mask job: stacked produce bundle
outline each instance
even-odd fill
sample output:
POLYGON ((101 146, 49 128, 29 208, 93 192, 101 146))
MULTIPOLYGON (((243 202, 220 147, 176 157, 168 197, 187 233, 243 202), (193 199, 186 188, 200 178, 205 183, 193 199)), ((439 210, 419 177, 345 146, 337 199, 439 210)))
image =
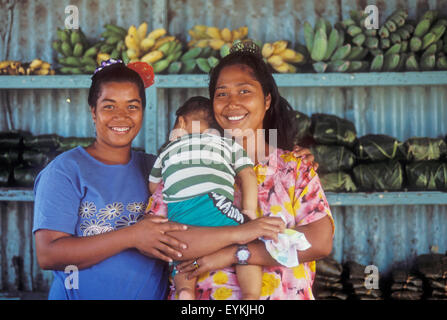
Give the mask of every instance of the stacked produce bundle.
POLYGON ((0 61, 0 75, 54 75, 56 72, 51 67, 50 63, 43 61, 40 59, 35 59, 29 63, 23 63, 19 61, 13 61, 9 60, 5 61, 0 61))
POLYGON ((392 299, 397 300, 420 300, 423 294, 423 283, 422 279, 415 274, 407 270, 401 269, 396 269, 392 271, 391 296, 392 299))
POLYGON ((344 192, 352 192, 357 190, 356 186, 353 182, 349 172, 355 163, 355 156, 351 150, 356 140, 356 130, 354 124, 349 121, 330 114, 313 114, 311 118, 311 133, 316 145, 311 146, 311 150, 315 157, 315 161, 319 163, 319 170, 321 183, 325 191, 344 192))
POLYGON ((0 187, 4 187, 9 186, 13 184, 13 175, 14 167, 18 166, 21 162, 22 153, 23 147, 23 140, 25 136, 29 136, 30 133, 22 131, 14 130, 6 132, 0 132, 0 187))
POLYGON ((117 26, 113 24, 105 24, 104 26, 106 30, 100 36, 104 39, 97 44, 96 48, 98 48, 98 54, 96 58, 98 65, 103 61, 105 61, 111 58, 114 59, 122 59, 126 64, 129 60, 127 55, 125 43, 125 39, 127 32, 123 27, 117 26))
POLYGON ((447 190, 447 163, 445 159, 447 155, 447 146, 445 142, 442 138, 427 138, 415 137, 409 139, 405 142, 406 152, 406 159, 408 162, 406 165, 407 182, 409 190, 447 190))
POLYGON ((265 43, 262 47, 262 55, 266 63, 268 63, 276 72, 283 73, 298 73, 297 65, 303 65, 306 61, 305 54, 289 47, 288 41, 284 40, 280 40, 273 43, 265 43))
POLYGON ((428 291, 426 297, 431 300, 447 300, 447 256, 442 254, 437 254, 434 253, 430 254, 425 254, 421 255, 416 258, 416 266, 418 271, 423 277, 426 282, 427 290, 428 291))
MULTIPOLYGON (((314 29, 307 21, 303 24, 305 43, 313 63, 313 67, 316 72, 353 72, 366 71, 370 64, 364 59, 369 51, 361 46, 363 42, 357 41, 350 43, 346 43, 345 31, 338 24, 333 27, 327 20, 322 18, 317 21, 314 29)), ((354 32, 351 32, 352 38, 357 40, 354 36, 354 32)))
POLYGON ((166 35, 167 31, 163 28, 155 29, 148 33, 148 26, 146 22, 144 22, 137 27, 133 25, 130 26, 125 37, 125 44, 127 48, 125 55, 126 59, 130 59, 130 62, 141 61, 152 65, 155 73, 162 73, 168 70, 171 64, 173 64, 179 60, 182 55, 182 43, 174 36, 166 35))
POLYGON ((350 298, 358 300, 382 300, 382 291, 379 286, 379 288, 368 288, 366 284, 370 284, 366 277, 370 275, 369 273, 365 272, 366 266, 358 263, 354 261, 349 261, 344 264, 344 272, 343 276, 345 285, 350 294, 350 298))
POLYGON ((64 74, 90 74, 94 72, 98 64, 97 59, 98 50, 101 43, 98 43, 94 45, 90 45, 85 35, 81 29, 58 29, 57 34, 58 40, 53 41, 52 46, 55 51, 59 54, 57 61, 63 66, 58 70, 64 74))
POLYGON ((343 285, 341 280, 341 276, 343 271, 342 265, 332 258, 329 257, 322 260, 318 260, 316 263, 316 272, 315 281, 313 287, 315 298, 319 300, 345 300, 349 297, 343 290, 343 285))
POLYGON ((385 135, 380 135, 370 134, 359 138, 355 147, 355 151, 359 164, 354 167, 353 173, 356 184, 361 191, 386 191, 399 190, 403 187, 404 177, 402 166, 399 160, 404 159, 404 148, 402 143, 398 140, 392 137, 385 135))

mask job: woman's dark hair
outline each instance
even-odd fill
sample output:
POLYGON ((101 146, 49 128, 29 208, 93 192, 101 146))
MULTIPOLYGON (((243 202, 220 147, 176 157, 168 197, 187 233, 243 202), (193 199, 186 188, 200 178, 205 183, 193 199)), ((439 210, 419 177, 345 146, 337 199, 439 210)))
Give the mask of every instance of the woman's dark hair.
POLYGON ((176 124, 180 115, 185 117, 190 116, 195 116, 201 120, 205 120, 210 128, 215 128, 216 126, 215 120, 213 115, 211 102, 208 98, 201 96, 195 96, 188 99, 176 112, 176 124))
POLYGON ((290 105, 287 100, 280 96, 278 88, 270 70, 260 54, 253 53, 245 51, 235 51, 224 57, 210 72, 209 93, 212 104, 214 101, 214 96, 219 75, 223 68, 234 65, 242 65, 249 68, 254 78, 260 83, 265 97, 269 94, 271 95, 271 103, 270 107, 266 112, 263 122, 263 126, 266 131, 266 142, 269 143, 269 138, 268 129, 277 129, 277 147, 286 150, 291 150, 294 145, 294 139, 296 131, 296 127, 291 116, 293 109, 290 105))
POLYGON ((89 88, 88 102, 91 108, 95 108, 100 95, 102 84, 110 82, 130 82, 135 84, 138 88, 141 101, 143 109, 144 111, 146 104, 146 98, 144 84, 141 78, 137 72, 131 69, 126 67, 123 63, 118 63, 105 67, 96 73, 92 78, 92 83, 90 89, 89 88))

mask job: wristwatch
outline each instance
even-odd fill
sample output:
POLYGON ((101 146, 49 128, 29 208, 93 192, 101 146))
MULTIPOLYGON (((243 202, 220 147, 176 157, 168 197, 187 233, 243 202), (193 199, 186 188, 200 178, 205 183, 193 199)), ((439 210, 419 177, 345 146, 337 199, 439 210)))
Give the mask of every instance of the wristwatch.
POLYGON ((235 255, 236 255, 237 263, 237 264, 242 265, 244 265, 248 264, 248 260, 251 254, 247 246, 248 245, 239 245, 235 255))

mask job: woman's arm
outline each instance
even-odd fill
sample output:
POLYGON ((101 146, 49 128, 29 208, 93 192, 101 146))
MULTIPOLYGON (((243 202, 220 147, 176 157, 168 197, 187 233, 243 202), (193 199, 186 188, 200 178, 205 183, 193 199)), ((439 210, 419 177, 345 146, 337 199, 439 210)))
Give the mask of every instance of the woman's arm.
POLYGON ((38 262, 41 268, 48 270, 64 270, 67 265, 76 265, 80 270, 96 264, 126 249, 132 248, 136 248, 144 254, 149 256, 167 261, 172 261, 167 255, 174 256, 181 254, 177 249, 187 246, 185 244, 177 240, 166 234, 168 232, 178 230, 185 230, 186 226, 169 222, 165 219, 160 217, 150 217, 144 219, 132 226, 98 235, 86 237, 76 237, 66 233, 44 229, 41 229, 35 232, 36 249, 38 262))
MULTIPOLYGON (((296 230, 304 233, 307 239, 312 245, 309 249, 297 252, 300 263, 318 260, 328 256, 332 250, 332 224, 330 218, 327 216, 316 221, 303 226, 295 227, 296 230)), ((231 245, 209 255, 201 257, 197 261, 199 269, 192 265, 192 261, 187 261, 177 266, 179 272, 192 272, 189 277, 195 277, 201 274, 209 271, 216 270, 231 266, 237 262, 235 255, 238 245, 231 245)), ((251 255, 248 261, 249 264, 268 266, 276 266, 281 265, 274 259, 273 259, 266 249, 264 243, 258 240, 256 240, 248 244, 251 255)))

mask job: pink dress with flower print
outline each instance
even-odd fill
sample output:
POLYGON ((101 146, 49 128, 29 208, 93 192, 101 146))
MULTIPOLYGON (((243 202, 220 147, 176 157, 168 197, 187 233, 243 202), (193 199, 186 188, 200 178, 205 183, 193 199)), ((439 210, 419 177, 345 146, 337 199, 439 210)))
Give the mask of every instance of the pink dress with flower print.
MULTIPOLYGON (((316 221, 328 215, 332 222, 333 233, 334 225, 329 206, 317 175, 311 166, 304 164, 301 158, 295 158, 291 152, 276 149, 265 162, 257 164, 254 168, 258 182, 258 217, 265 216, 274 216, 280 214, 286 218, 287 228, 303 225, 316 221)), ((263 267, 263 274, 261 299, 288 300, 313 300, 312 286, 315 276, 315 261, 302 263, 293 268, 279 266, 275 267, 263 267)), ((196 299, 201 300, 241 300, 241 294, 234 268, 230 267, 202 274, 197 280, 196 293, 196 299)), ((162 199, 161 186, 150 199, 147 211, 152 211, 155 215, 167 216, 167 208, 162 199)), ((240 190, 235 186, 234 202, 236 206, 240 208, 241 196, 240 190)), ((175 287, 171 285, 170 299, 175 299, 175 287)))

